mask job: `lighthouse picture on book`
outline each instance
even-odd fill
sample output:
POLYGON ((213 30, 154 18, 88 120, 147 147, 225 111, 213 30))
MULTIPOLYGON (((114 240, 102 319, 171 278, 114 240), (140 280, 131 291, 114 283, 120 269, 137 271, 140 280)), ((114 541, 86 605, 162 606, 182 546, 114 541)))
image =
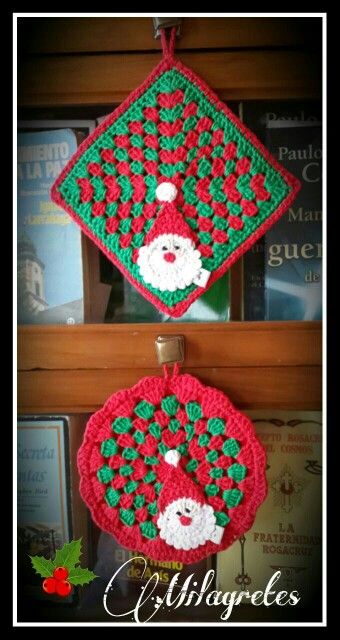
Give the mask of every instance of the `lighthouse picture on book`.
POLYGON ((77 137, 73 130, 65 128, 56 130, 20 132, 18 136, 17 203, 17 292, 18 322, 22 324, 76 324, 84 322, 83 277, 81 230, 64 211, 50 200, 49 192, 52 184, 77 149, 77 137))

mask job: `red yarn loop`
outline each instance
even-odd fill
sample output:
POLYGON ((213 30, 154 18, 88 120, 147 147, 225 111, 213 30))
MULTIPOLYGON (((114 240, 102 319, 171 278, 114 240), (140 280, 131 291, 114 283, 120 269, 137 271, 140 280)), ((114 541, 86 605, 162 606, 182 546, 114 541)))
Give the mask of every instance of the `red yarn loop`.
POLYGON ((162 47, 163 51, 163 58, 169 58, 173 57, 174 53, 177 27, 172 27, 170 30, 170 37, 168 38, 167 32, 170 29, 160 29, 162 47))
POLYGON ((174 365, 173 370, 173 378, 174 378, 179 375, 179 363, 176 362, 174 365))
POLYGON ((175 362, 173 366, 172 376, 171 376, 168 365, 166 364, 163 365, 163 370, 164 378, 168 381, 170 377, 175 378, 179 375, 179 363, 175 362))

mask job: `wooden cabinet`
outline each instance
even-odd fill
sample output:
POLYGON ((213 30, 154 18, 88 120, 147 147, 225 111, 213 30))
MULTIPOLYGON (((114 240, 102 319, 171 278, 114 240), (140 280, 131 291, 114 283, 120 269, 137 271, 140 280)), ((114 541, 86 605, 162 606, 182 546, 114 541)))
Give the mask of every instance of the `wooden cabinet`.
POLYGON ((144 375, 158 375, 161 370, 157 367, 154 341, 159 334, 183 334, 186 341, 185 369, 202 379, 204 383, 214 385, 225 391, 239 407, 251 409, 259 408, 280 409, 321 409, 321 332, 319 323, 278 322, 262 323, 231 323, 222 324, 186 324, 166 326, 155 324, 101 325, 86 325, 75 327, 21 327, 19 331, 19 375, 18 386, 20 411, 27 413, 72 413, 91 412, 99 408, 112 392, 134 384, 144 375))
MULTIPOLYGON (((20 327, 18 361, 19 412, 31 413, 70 412, 75 413, 95 410, 113 390, 135 383, 140 376, 158 371, 154 349, 154 341, 160 333, 180 333, 185 335, 187 347, 185 368, 209 383, 224 389, 240 407, 319 409, 321 405, 321 323, 272 322, 252 323, 231 322, 214 324, 148 324, 20 327)), ((34 111, 47 116, 56 110, 114 103, 121 101, 141 82, 160 58, 160 42, 154 39, 151 18, 18 18, 19 62, 19 109, 25 114, 34 111)), ((317 98, 321 93, 320 74, 321 18, 185 18, 177 48, 178 56, 203 77, 223 99, 274 99, 317 98)), ((231 320, 241 320, 241 260, 231 270, 231 320)))
MULTIPOLYGON (((107 104, 122 101, 128 93, 141 83, 160 59, 160 41, 153 39, 152 18, 43 18, 45 19, 19 19, 19 40, 22 56, 19 71, 19 103, 23 106, 35 107, 107 104)), ((314 98, 320 96, 321 59, 320 53, 321 33, 321 19, 268 18, 184 18, 183 23, 183 34, 177 44, 176 49, 182 61, 203 77, 222 99, 230 100, 272 98, 314 98)))
MULTIPOLYGON (((322 406, 322 331, 320 322, 243 322, 242 258, 230 269, 230 322, 212 323, 94 324, 54 326, 18 326, 18 414, 74 414, 70 423, 71 475, 74 536, 84 538, 85 562, 92 562, 87 510, 79 495, 76 454, 81 442, 87 415, 99 408, 112 392, 134 384, 145 375, 160 375, 154 344, 158 334, 184 334, 186 351, 183 369, 199 377, 204 384, 215 386, 227 393, 238 408, 244 409, 295 410, 320 410, 322 406)), ((153 38, 152 18, 85 18, 18 18, 18 96, 19 116, 22 120, 85 117, 91 118, 107 113, 141 83, 160 59, 160 41, 153 38)), ((220 18, 183 18, 182 37, 177 41, 177 54, 183 62, 204 78, 222 99, 230 101, 319 99, 321 95, 321 18, 220 18)), ((97 299, 92 288, 98 274, 86 267, 85 286, 88 307, 96 307, 97 299)), ((266 619, 274 614, 253 607, 256 616, 266 619)), ((92 256, 97 250, 86 245, 92 256)))

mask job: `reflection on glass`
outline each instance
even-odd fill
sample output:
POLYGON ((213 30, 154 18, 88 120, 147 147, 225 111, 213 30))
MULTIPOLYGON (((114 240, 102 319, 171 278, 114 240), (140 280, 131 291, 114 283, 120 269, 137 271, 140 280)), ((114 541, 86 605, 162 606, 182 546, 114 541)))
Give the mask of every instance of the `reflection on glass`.
POLYGON ((277 159, 281 165, 301 181, 301 190, 288 210, 244 256, 244 320, 321 320, 322 314, 322 144, 321 105, 317 103, 279 102, 244 103, 243 112, 244 122, 255 131, 266 147, 277 159))
POLYGON ((160 312, 134 288, 104 256, 100 256, 100 264, 101 282, 112 285, 105 313, 105 322, 123 323, 128 322, 212 322, 221 322, 229 320, 229 274, 226 274, 214 283, 208 291, 195 301, 184 315, 177 319, 160 312))

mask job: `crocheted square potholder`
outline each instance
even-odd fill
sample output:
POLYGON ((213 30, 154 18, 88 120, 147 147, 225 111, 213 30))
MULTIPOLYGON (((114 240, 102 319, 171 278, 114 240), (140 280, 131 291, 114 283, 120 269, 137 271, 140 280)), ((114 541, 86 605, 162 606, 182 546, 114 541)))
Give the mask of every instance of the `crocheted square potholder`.
POLYGON ((298 180, 281 167, 257 139, 204 82, 173 55, 175 32, 173 28, 169 44, 163 31, 163 58, 141 86, 136 89, 82 144, 52 187, 52 199, 66 210, 135 287, 160 310, 175 318, 181 316, 193 302, 275 223, 293 201, 300 186, 298 180))

